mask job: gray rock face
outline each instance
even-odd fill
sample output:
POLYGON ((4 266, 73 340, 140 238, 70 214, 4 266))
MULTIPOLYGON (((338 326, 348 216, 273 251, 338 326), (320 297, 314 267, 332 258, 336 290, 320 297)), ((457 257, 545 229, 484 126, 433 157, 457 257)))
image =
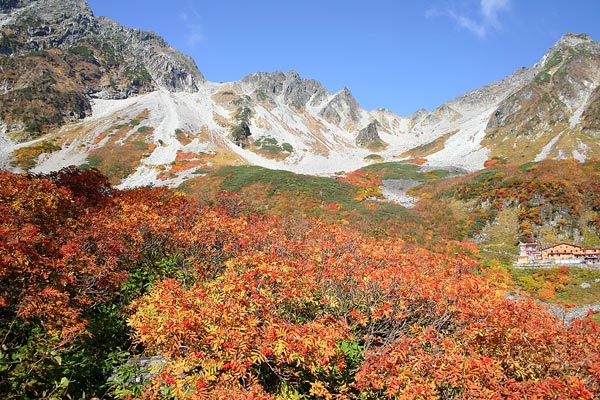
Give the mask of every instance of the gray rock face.
MULTIPOLYGON (((586 117, 595 97, 594 93, 600 81, 600 45, 587 36, 567 33, 557 42, 536 65, 528 69, 519 70, 503 81, 511 84, 515 89, 513 93, 505 98, 490 118, 486 131, 493 136, 498 133, 527 135, 549 129, 554 126, 568 127, 572 128, 578 124, 582 115, 586 117)), ((585 129, 589 124, 585 123, 581 126, 585 129)))
POLYGON ((566 33, 552 46, 545 57, 540 62, 540 64, 545 65, 552 60, 555 53, 565 49, 571 48, 577 51, 585 53, 589 55, 600 55, 600 45, 589 36, 585 34, 566 33))
POLYGON ((13 11, 15 9, 24 7, 32 3, 32 0, 2 0, 4 1, 0 1, 0 13, 9 13, 13 11))
POLYGON ((37 17, 48 24, 57 25, 59 24, 68 26, 70 21, 93 18, 93 14, 89 6, 85 0, 31 0, 23 2, 30 8, 23 15, 32 15, 37 17))
POLYGON ((504 103, 494 112, 489 121, 485 130, 489 130, 494 128, 501 127, 506 125, 509 117, 520 110, 523 106, 522 101, 518 100, 518 96, 517 95, 514 101, 504 103))
POLYGON ((361 147, 383 147, 383 143, 378 133, 378 129, 379 123, 375 121, 368 124, 368 126, 361 130, 358 135, 356 139, 356 144, 361 147))
POLYGON ((269 73, 262 72, 249 75, 242 79, 241 84, 248 92, 260 93, 261 97, 273 99, 277 98, 285 104, 297 110, 302 110, 308 107, 313 107, 319 116, 334 124, 339 124, 343 121, 359 122, 361 109, 358 103, 349 90, 345 87, 339 92, 332 96, 318 81, 301 78, 295 70, 285 73, 279 72, 269 73))
POLYGON ((348 88, 344 87, 341 91, 336 94, 325 106, 320 112, 319 115, 328 120, 340 124, 343 115, 347 116, 348 119, 354 122, 358 122, 360 118, 359 116, 360 108, 359 104, 351 93, 348 88))
POLYGON ((87 88, 87 92, 90 97, 98 99, 109 100, 120 100, 129 98, 132 94, 131 90, 127 88, 115 90, 108 90, 104 87, 95 87, 91 88, 87 88))
POLYGON ((443 104, 443 105, 437 108, 431 113, 427 116, 426 120, 431 123, 437 123, 442 120, 453 121, 459 119, 462 115, 447 104, 443 104))
POLYGON ((16 16, 12 22, 17 30, 27 29, 28 45, 22 52, 43 50, 56 47, 67 48, 82 38, 96 32, 97 28, 92 12, 85 0, 31 0, 22 2, 11 10, 16 16))
POLYGON ((484 105, 492 105, 505 98, 522 87, 533 79, 537 71, 537 67, 529 68, 522 67, 516 70, 509 76, 499 81, 494 82, 467 93, 451 101, 450 104, 454 106, 458 109, 477 107, 484 105))
POLYGON ((205 80, 193 60, 170 47, 162 38, 154 33, 130 29, 103 17, 95 18, 86 0, 22 0, 20 1, 9 1, 2 11, 13 12, 12 19, 8 25, 22 31, 27 38, 27 47, 21 49, 20 53, 26 53, 33 50, 43 50, 51 48, 69 49, 83 39, 99 41, 100 45, 107 43, 113 47, 116 54, 123 57, 123 67, 133 69, 143 66, 150 75, 155 87, 159 87, 172 91, 182 91, 193 92, 198 90, 198 85, 205 80))
MULTIPOLYGON (((297 109, 301 109, 305 107, 311 99, 322 98, 327 95, 327 91, 318 81, 301 78, 297 72, 292 70, 286 74, 278 71, 273 73, 266 73, 262 72, 253 74, 245 77, 242 81, 242 85, 249 85, 269 97, 281 97, 284 103, 297 109)), ((310 104, 315 104, 313 99, 310 104)))
POLYGON ((172 48, 159 36, 152 32, 146 32, 127 28, 109 19, 101 17, 97 19, 101 37, 112 42, 118 52, 122 54, 128 63, 135 65, 142 64, 150 74, 153 80, 158 86, 174 92, 182 91, 189 92, 194 92, 198 90, 198 85, 205 81, 203 76, 192 59, 172 48))

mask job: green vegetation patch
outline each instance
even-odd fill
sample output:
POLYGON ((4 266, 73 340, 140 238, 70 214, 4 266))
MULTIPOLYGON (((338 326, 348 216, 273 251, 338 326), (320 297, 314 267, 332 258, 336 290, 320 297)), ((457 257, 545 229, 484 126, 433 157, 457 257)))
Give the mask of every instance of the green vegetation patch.
POLYGON ((560 64, 563 60, 563 58, 561 54, 560 53, 556 53, 546 64, 545 70, 550 69, 560 64))
POLYGON ((284 143, 280 145, 276 139, 272 137, 267 137, 263 136, 256 140, 253 144, 261 151, 265 151, 269 153, 276 154, 283 152, 291 153, 293 150, 293 146, 288 143, 284 143))
POLYGON ((310 195, 331 201, 338 201, 343 202, 348 200, 349 194, 355 190, 353 186, 347 183, 339 181, 333 178, 311 176, 295 174, 288 171, 267 169, 259 166, 229 166, 215 170, 211 174, 225 178, 222 187, 225 191, 239 192, 245 187, 258 183, 268 183, 274 186, 271 195, 279 191, 288 191, 298 194, 310 195))
POLYGON ((154 129, 152 127, 146 126, 142 126, 137 129, 137 132, 142 133, 149 133, 153 131, 154 129))
POLYGON ((418 241, 426 235, 432 235, 427 223, 424 223, 419 215, 395 203, 374 201, 362 201, 357 199, 362 188, 334 178, 303 175, 281 170, 272 170, 256 166, 228 166, 213 170, 205 170, 205 175, 184 182, 179 188, 204 202, 223 191, 240 193, 241 197, 258 210, 266 210, 270 213, 298 217, 318 217, 330 222, 339 222, 356 226, 360 230, 374 236, 385 236, 400 232, 412 241, 418 241))
POLYGON ((557 294, 556 300, 565 303, 571 303, 579 305, 585 305, 595 303, 600 301, 600 270, 592 270, 577 268, 569 268, 568 272, 569 282, 565 289, 557 294), (589 284, 589 287, 584 287, 581 285, 588 286, 584 284, 589 284))
POLYGON ((546 64, 544 68, 541 72, 537 74, 535 78, 536 82, 541 83, 546 83, 550 81, 551 77, 551 70, 558 65, 563 62, 563 57, 560 53, 556 53, 546 64))
POLYGON ((252 110, 248 107, 242 107, 240 108, 239 108, 234 116, 234 118, 238 121, 243 122, 241 121, 248 122, 250 118, 252 115, 252 110))
POLYGON ((48 154, 61 150, 61 147, 49 141, 42 141, 31 146, 19 148, 12 153, 15 159, 11 162, 11 166, 15 167, 19 167, 27 170, 35 167, 37 160, 40 155, 45 153, 48 154))
POLYGON ((574 267, 555 267, 553 268, 510 268, 509 271, 514 283, 522 290, 535 295, 541 296, 543 300, 553 303, 560 302, 564 304, 572 304, 578 306, 583 306, 596 303, 600 301, 600 270, 585 269, 574 267), (544 296, 544 291, 548 293, 544 296))
POLYGON ((72 54, 78 55, 84 59, 84 60, 92 62, 95 60, 93 51, 88 47, 86 46, 81 45, 70 48, 69 48, 68 52, 72 54))
POLYGON ((381 179, 408 179, 420 182, 426 182, 447 177, 451 174, 449 170, 440 169, 424 172, 422 171, 420 166, 412 164, 407 164, 399 162, 385 162, 383 163, 377 163, 361 168, 362 171, 373 172, 381 179))
POLYGON ((549 72, 545 71, 542 71, 536 75, 535 79, 537 83, 548 83, 550 80, 550 76, 549 72))
POLYGON ((127 79, 129 79, 131 85, 139 87, 149 83, 153 80, 150 74, 147 70, 143 65, 139 65, 132 68, 128 67, 125 69, 124 74, 127 79))
POLYGON ((256 90, 254 94, 255 94, 256 98, 259 102, 265 101, 269 98, 268 97, 265 92, 259 89, 257 90, 256 90))

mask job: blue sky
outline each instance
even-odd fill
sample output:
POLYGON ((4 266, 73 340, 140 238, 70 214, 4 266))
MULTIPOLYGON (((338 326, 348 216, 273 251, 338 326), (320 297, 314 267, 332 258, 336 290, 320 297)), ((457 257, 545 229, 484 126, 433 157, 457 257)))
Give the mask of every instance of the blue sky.
POLYGON ((565 32, 586 33, 600 42, 600 0, 431 0, 413 1, 391 0, 180 0, 88 0, 94 14, 106 16, 129 27, 153 31, 165 38, 170 45, 194 58, 199 68, 208 80, 218 82, 237 80, 253 72, 297 70, 304 78, 318 79, 331 93, 347 86, 365 109, 387 108, 401 115, 408 115, 420 108, 432 109, 461 94, 506 76, 519 67, 533 65, 565 32))

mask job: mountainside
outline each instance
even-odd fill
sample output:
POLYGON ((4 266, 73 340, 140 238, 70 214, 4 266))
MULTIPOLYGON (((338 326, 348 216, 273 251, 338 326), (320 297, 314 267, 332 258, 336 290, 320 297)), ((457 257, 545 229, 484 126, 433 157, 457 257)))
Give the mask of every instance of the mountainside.
POLYGON ((3 133, 18 142, 42 135, 57 126, 83 118, 92 114, 91 100, 95 98, 122 99, 136 94, 152 92, 160 88, 172 91, 196 91, 198 83, 205 80, 191 59, 173 50, 157 35, 123 27, 105 18, 95 18, 86 2, 82 0, 24 0, 3 3, 0 16, 2 35, 0 42, 0 80, 1 84, 0 101, 3 133))
POLYGON ((301 78, 295 71, 251 74, 237 82, 215 83, 206 81, 192 60, 173 49, 156 34, 129 29, 103 17, 94 17, 85 0, 17 0, 3 3, 0 16, 2 35, 0 43, 0 166, 44 172, 73 164, 95 166, 124 187, 151 184, 176 185, 211 166, 248 164, 311 174, 328 174, 353 170, 377 161, 406 161, 433 167, 457 167, 470 171, 481 169, 486 162, 521 163, 548 158, 590 159, 597 153, 600 122, 600 45, 584 35, 567 34, 533 67, 519 69, 506 78, 456 98, 432 111, 420 110, 405 118, 383 109, 364 111, 347 88, 332 94, 317 81, 301 78))
MULTIPOLYGON (((562 242, 573 243, 590 248, 597 248, 600 244, 600 162, 579 163, 575 160, 545 160, 540 162, 520 165, 493 165, 484 170, 461 176, 425 184, 413 189, 411 194, 423 198, 422 202, 446 214, 454 215, 466 238, 476 242, 484 257, 502 259, 512 263, 518 253, 517 243, 522 242, 535 242, 544 247, 562 242)), ((443 223, 430 225, 433 231, 439 231, 443 223)))
POLYGON ((547 158, 574 158, 582 161, 594 154, 598 154, 598 138, 600 118, 600 46, 585 35, 576 35, 568 34, 559 40, 535 67, 535 77, 524 86, 502 101, 488 122, 485 139, 482 143, 492 149, 492 155, 505 158, 512 162, 537 161, 547 158), (518 150, 519 154, 511 153, 511 149, 518 150))

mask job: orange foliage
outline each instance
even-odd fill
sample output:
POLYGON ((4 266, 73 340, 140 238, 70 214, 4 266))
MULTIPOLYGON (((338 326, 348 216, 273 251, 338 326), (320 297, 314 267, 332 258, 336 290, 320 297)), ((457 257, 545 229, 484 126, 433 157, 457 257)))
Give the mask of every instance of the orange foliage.
POLYGON ((357 170, 347 174, 343 177, 338 178, 338 180, 349 183, 355 186, 359 186, 361 188, 356 196, 353 200, 362 201, 369 198, 378 198, 382 197, 381 189, 379 187, 383 182, 376 176, 369 172, 362 170, 357 170))
MULTIPOLYGON (((566 233, 575 228, 580 229, 579 223, 587 224, 591 228, 597 230, 600 225, 591 220, 585 221, 590 217, 585 213, 589 211, 597 213, 600 209, 600 163, 579 163, 574 160, 546 160, 539 163, 517 167, 513 165, 503 165, 501 160, 488 160, 489 170, 475 173, 461 178, 457 178, 453 181, 455 194, 460 199, 478 199, 468 220, 470 234, 474 235, 494 217, 495 213, 508 207, 519 207, 519 228, 522 241, 530 241, 537 237, 540 226, 553 225, 558 233, 566 233), (559 220, 558 224, 550 223, 559 220)), ((430 185, 436 194, 440 190, 430 185)), ((444 190, 452 183, 447 183, 444 190)))
POLYGON ((198 158, 198 154, 190 152, 178 152, 176 156, 176 157, 175 161, 190 160, 196 159, 198 158))
POLYGON ((93 303, 106 299, 127 278, 112 256, 103 253, 90 254, 87 249, 89 241, 75 233, 91 228, 88 223, 78 219, 87 207, 94 205, 110 191, 107 180, 96 171, 77 173, 54 174, 55 180, 12 174, 0 170, 0 287, 0 304, 15 309, 18 316, 25 319, 37 318, 51 332, 68 341, 84 333, 85 321, 81 316, 82 311, 93 303))
POLYGON ((422 157, 419 157, 417 158, 410 159, 408 160, 403 161, 408 164, 423 165, 427 162, 427 159, 422 157))
POLYGON ((169 171, 172 173, 176 173, 203 166, 205 165, 203 161, 199 160, 182 160, 184 161, 177 162, 172 166, 171 167, 169 171))
POLYGON ((360 170, 355 171, 351 172, 342 177, 338 178, 338 180, 349 183, 356 186, 360 186, 366 188, 377 186, 381 185, 381 180, 368 171, 360 170))
MULTIPOLYGON (((300 390, 305 383, 312 396, 348 398, 362 393, 373 398, 446 398, 454 393, 456 398, 521 398, 549 391, 567 399, 575 390, 581 398, 593 398, 600 388, 593 366, 600 358, 588 349, 599 349, 599 332, 592 322, 584 326, 587 333, 568 345, 572 327, 565 327, 532 302, 507 300, 495 286, 469 272, 477 265, 467 258, 434 253, 388 241, 375 241, 350 232, 341 227, 305 222, 304 226, 290 226, 270 217, 253 217, 251 224, 243 217, 210 220, 238 239, 226 247, 231 253, 217 279, 199 282, 187 290, 175 281, 165 281, 135 303, 135 312, 130 321, 140 343, 153 353, 161 354, 167 359, 168 382, 161 374, 146 391, 143 398, 159 398, 166 388, 180 398, 216 398, 217 393, 254 393, 261 398, 272 398, 283 385, 300 390), (362 350, 359 360, 345 350, 342 343, 357 343, 362 350), (577 365, 588 356, 595 361, 582 370, 577 365), (272 371, 269 380, 264 377, 265 371, 272 371)), ((190 239, 208 228, 205 224, 201 229, 192 228, 190 239)))
POLYGON ((484 162, 484 167, 487 168, 498 167, 498 166, 506 164, 504 160, 497 158, 491 158, 493 159, 489 159, 484 162))
POLYGON ((86 326, 82 315, 87 308, 110 297, 140 264, 159 266, 163 260, 183 260, 171 276, 165 276, 129 306, 129 323, 139 348, 149 355, 159 355, 166 363, 144 388, 140 398, 218 399, 274 399, 285 394, 315 398, 490 399, 555 398, 560 399, 591 399, 600 397, 600 327, 588 318, 565 326, 531 300, 507 300, 501 287, 473 272, 479 265, 463 253, 474 248, 470 242, 439 243, 438 251, 426 250, 413 243, 390 239, 373 239, 345 227, 307 219, 292 220, 256 213, 235 194, 220 193, 209 206, 199 207, 190 200, 168 189, 147 188, 123 191, 112 190, 93 170, 88 177, 97 183, 88 186, 76 170, 49 179, 0 172, 0 303, 3 313, 13 307, 22 319, 39 319, 49 331, 58 332, 66 341, 86 326))

